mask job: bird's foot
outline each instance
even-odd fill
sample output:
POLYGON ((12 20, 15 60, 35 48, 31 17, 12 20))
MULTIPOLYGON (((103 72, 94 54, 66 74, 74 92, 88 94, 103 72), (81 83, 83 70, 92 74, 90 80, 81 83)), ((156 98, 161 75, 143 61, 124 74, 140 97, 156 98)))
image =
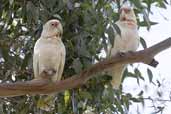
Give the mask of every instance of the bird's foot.
POLYGON ((120 57, 124 57, 125 56, 125 52, 119 52, 117 53, 120 57))
POLYGON ((122 51, 118 52, 118 54, 120 57, 124 57, 126 54, 127 53, 133 54, 135 52, 133 51, 121 52, 122 51))
POLYGON ((53 76, 56 72, 56 70, 52 69, 46 69, 42 72, 48 76, 53 76))

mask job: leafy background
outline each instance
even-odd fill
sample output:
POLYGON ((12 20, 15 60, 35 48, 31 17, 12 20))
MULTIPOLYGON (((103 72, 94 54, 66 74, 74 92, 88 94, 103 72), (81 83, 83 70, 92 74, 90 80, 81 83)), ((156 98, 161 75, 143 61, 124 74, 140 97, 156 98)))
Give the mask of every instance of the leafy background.
MULTIPOLYGON (((0 73, 0 82, 9 82, 24 81, 33 79, 32 58, 34 44, 39 37, 42 29, 42 25, 48 20, 54 18, 61 20, 64 29, 63 40, 66 47, 67 55, 63 79, 64 79, 78 73, 82 70, 87 68, 96 62, 100 61, 105 57, 104 51, 107 47, 107 43, 113 41, 115 35, 119 31, 114 23, 118 18, 119 16, 117 12, 122 4, 119 0, 47 0, 0 0, 0 73)), ((97 76, 87 82, 87 84, 82 87, 76 89, 68 90, 58 94, 55 106, 55 110, 51 112, 46 112, 40 111, 37 107, 37 101, 40 96, 23 96, 11 98, 0 98, 0 113, 5 114, 33 114, 37 113, 50 114, 54 114, 57 112, 60 114, 81 114, 87 111, 91 111, 98 114, 102 113, 111 114, 124 114, 128 112, 130 106, 134 103, 140 103, 144 106, 143 90, 135 97, 130 93, 122 93, 122 87, 117 91, 113 91, 109 82, 112 78, 109 76, 103 76, 100 72, 97 76)), ((128 2, 135 7, 135 11, 139 27, 146 27, 149 31, 151 26, 157 24, 157 23, 150 21, 149 16, 151 12, 151 6, 154 5, 161 8, 166 8, 166 4, 170 4, 165 0, 124 0, 124 2, 128 2)), ((124 79, 127 77, 132 77, 137 79, 137 84, 141 80, 145 80, 139 69, 136 68, 131 72, 127 70, 124 75, 124 79)), ((153 83, 153 72, 148 68, 148 73, 150 82, 153 83)), ((156 112, 160 113, 164 107, 153 108, 156 112)), ((141 39, 142 47, 147 48, 146 43, 142 37, 141 39)))

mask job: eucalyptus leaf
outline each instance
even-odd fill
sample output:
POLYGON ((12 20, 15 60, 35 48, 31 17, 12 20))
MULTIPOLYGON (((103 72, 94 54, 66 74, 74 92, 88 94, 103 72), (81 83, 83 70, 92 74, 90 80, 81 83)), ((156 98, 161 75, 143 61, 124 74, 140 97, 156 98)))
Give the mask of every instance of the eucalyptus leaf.
POLYGON ((81 97, 89 99, 92 99, 92 97, 90 93, 86 91, 81 91, 79 92, 81 97))
POLYGON ((145 50, 146 47, 147 49, 147 45, 145 41, 141 36, 140 38, 140 42, 145 50))
POLYGON ((82 64, 79 59, 75 59, 72 64, 72 66, 77 74, 78 73, 82 70, 82 64))
POLYGON ((144 80, 144 78, 139 70, 139 68, 138 70, 136 67, 134 71, 136 76, 141 79, 144 80))
POLYGON ((149 80, 151 84, 153 78, 153 74, 151 70, 147 68, 147 72, 149 79, 149 80))
POLYGON ((130 0, 137 8, 141 8, 142 10, 143 7, 141 3, 141 1, 137 0, 130 0))
POLYGON ((113 48, 115 37, 115 32, 112 26, 109 26, 109 27, 106 32, 107 32, 110 43, 112 46, 113 48))
POLYGON ((113 24, 113 26, 116 31, 116 33, 120 35, 121 37, 121 31, 118 25, 117 24, 113 24))

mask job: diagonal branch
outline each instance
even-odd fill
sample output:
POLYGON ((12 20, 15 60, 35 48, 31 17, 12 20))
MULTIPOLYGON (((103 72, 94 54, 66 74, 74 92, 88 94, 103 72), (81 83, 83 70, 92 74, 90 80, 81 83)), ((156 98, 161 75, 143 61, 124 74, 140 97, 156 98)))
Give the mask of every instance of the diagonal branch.
MULTIPOLYGON (((158 62, 154 60, 154 56, 161 52, 162 51, 170 47, 171 45, 171 38, 169 38, 149 48, 147 48, 143 50, 135 52, 131 52, 125 53, 125 55, 121 57, 120 58, 119 54, 114 57, 110 58, 111 59, 106 59, 100 62, 93 65, 89 68, 84 70, 78 74, 64 80, 62 80, 59 82, 50 82, 49 84, 49 81, 45 79, 46 80, 35 80, 23 82, 9 83, 1 83, 0 86, 0 96, 3 97, 10 97, 23 95, 27 94, 31 95, 38 94, 47 94, 55 92, 59 92, 64 91, 64 90, 78 87, 86 83, 87 80, 93 77, 93 74, 95 74, 99 72, 101 72, 109 68, 119 64, 126 64, 131 63, 140 62, 151 65, 151 66, 156 67, 157 63, 158 62)), ((47 75, 43 73, 40 75, 44 76, 47 75)))

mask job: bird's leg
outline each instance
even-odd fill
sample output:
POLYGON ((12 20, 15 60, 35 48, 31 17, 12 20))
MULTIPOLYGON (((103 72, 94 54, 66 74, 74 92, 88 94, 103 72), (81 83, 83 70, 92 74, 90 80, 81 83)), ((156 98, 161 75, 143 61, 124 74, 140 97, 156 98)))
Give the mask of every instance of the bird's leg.
POLYGON ((126 52, 127 53, 133 54, 135 52, 133 51, 129 51, 125 52, 121 51, 117 53, 120 57, 124 57, 126 52))

